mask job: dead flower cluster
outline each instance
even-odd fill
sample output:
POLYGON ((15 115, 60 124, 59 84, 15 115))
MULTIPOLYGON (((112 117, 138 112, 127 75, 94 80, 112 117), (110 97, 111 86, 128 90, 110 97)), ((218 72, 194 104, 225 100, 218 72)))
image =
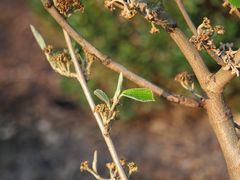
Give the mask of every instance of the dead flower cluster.
POLYGON ((47 59, 51 66, 54 70, 56 72, 64 76, 69 77, 76 77, 76 73, 71 70, 72 63, 71 58, 69 54, 68 50, 64 49, 57 49, 52 46, 53 45, 48 45, 43 51, 47 58, 47 59))
POLYGON ((232 70, 230 71, 234 74, 235 73, 239 78, 239 69, 237 68, 240 68, 240 58, 238 59, 235 58, 235 54, 236 55, 238 51, 236 51, 232 49, 233 45, 233 43, 220 43, 220 47, 214 51, 223 61, 225 63, 225 67, 222 68, 225 70, 232 70))
POLYGON ((194 89, 194 76, 185 71, 186 72, 182 72, 178 74, 175 76, 175 80, 179 82, 182 86, 183 87, 188 90, 193 91, 194 89))
POLYGON ((216 47, 213 41, 212 36, 215 34, 221 35, 224 34, 224 30, 223 26, 218 26, 212 27, 211 23, 210 25, 210 20, 206 17, 204 17, 203 20, 202 24, 199 25, 197 29, 197 34, 192 36, 190 39, 190 43, 191 42, 196 46, 198 50, 207 49, 215 49, 216 47))
POLYGON ((65 17, 69 17, 72 13, 78 11, 82 12, 84 9, 84 7, 82 3, 78 0, 55 0, 53 1, 55 6, 61 14, 65 16, 65 17))
MULTIPOLYGON (((138 0, 105 0, 105 5, 108 9, 113 10, 117 7, 122 10, 121 11, 120 16, 121 16, 127 19, 131 19, 132 18, 137 14, 138 10, 142 13, 145 14, 145 19, 149 21, 150 22, 152 27, 151 28, 150 33, 158 33, 159 31, 159 30, 155 25, 157 21, 158 23, 162 20, 160 20, 158 15, 159 11, 158 7, 152 8, 148 5, 148 3, 138 0)), ((166 22, 162 22, 163 24, 166 22)))
POLYGON ((95 108, 95 112, 98 112, 100 115, 103 121, 104 126, 107 133, 109 133, 110 129, 110 123, 117 118, 117 117, 119 113, 114 107, 114 109, 110 108, 105 104, 97 104, 95 108))
POLYGON ((196 47, 199 50, 205 49, 213 51, 222 61, 226 65, 222 68, 225 70, 231 70, 231 72, 236 74, 238 77, 240 75, 238 68, 240 68, 240 61, 235 58, 235 54, 238 52, 232 49, 233 43, 220 43, 220 47, 218 49, 216 46, 213 41, 212 36, 215 34, 221 35, 224 34, 224 30, 223 26, 218 26, 212 27, 210 20, 206 17, 204 17, 202 24, 199 25, 197 29, 197 34, 192 36, 190 39, 190 43, 191 41, 196 47))
MULTIPOLYGON (((117 167, 116 166, 114 162, 112 162, 106 163, 106 166, 109 172, 109 178, 104 178, 99 175, 97 168, 97 151, 95 151, 94 154, 92 165, 87 161, 83 161, 80 166, 80 170, 81 172, 85 171, 88 172, 93 175, 96 179, 103 180, 119 180, 121 179, 118 173, 117 167)), ((128 162, 124 159, 121 159, 120 162, 121 166, 127 170, 128 174, 128 178, 134 173, 138 171, 138 166, 133 162, 128 162)))
POLYGON ((138 2, 135 0, 126 0, 128 1, 122 0, 105 0, 104 5, 105 3, 105 6, 111 10, 115 10, 115 6, 120 8, 122 9, 121 12, 120 16, 121 16, 127 19, 131 19, 133 17, 137 14, 136 8, 138 7, 138 2))

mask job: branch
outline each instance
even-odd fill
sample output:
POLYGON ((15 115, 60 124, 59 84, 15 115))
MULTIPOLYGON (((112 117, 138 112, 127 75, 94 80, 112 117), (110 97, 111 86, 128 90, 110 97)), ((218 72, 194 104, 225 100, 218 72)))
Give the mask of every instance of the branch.
POLYGON ((119 73, 122 72, 124 77, 125 77, 136 84, 142 87, 145 87, 151 89, 156 95, 161 96, 162 96, 169 101, 175 103, 190 107, 203 107, 204 105, 203 100, 199 101, 192 98, 186 97, 183 96, 170 93, 139 76, 125 68, 125 67, 115 62, 110 58, 99 51, 92 45, 86 40, 75 30, 68 23, 59 13, 54 6, 48 7, 44 6, 45 8, 61 27, 66 30, 66 31, 74 40, 91 54, 96 57, 101 63, 110 69, 114 71, 119 73))
POLYGON ((210 78, 212 74, 211 73, 200 55, 197 49, 190 43, 188 39, 184 34, 179 28, 175 28, 175 30, 169 34, 178 46, 188 61, 192 68, 202 88, 205 89, 208 78, 210 78))
POLYGON ((216 135, 226 161, 227 166, 230 178, 230 179, 234 180, 238 180, 240 176, 240 157, 239 144, 239 139, 237 135, 236 130, 234 127, 234 123, 232 114, 230 110, 224 102, 223 93, 209 93, 209 98, 206 102, 206 109, 209 117, 210 123, 216 135))
POLYGON ((92 97, 90 92, 87 86, 84 76, 80 67, 73 48, 72 45, 71 40, 68 34, 65 30, 63 30, 65 38, 71 57, 77 74, 77 78, 83 90, 89 104, 93 114, 96 120, 101 131, 103 137, 107 145, 113 160, 118 170, 118 172, 122 180, 127 180, 126 174, 125 173, 121 165, 116 151, 112 141, 109 135, 110 134, 106 134, 106 130, 100 116, 96 111, 95 113, 95 104, 92 97))
MULTIPOLYGON (((140 1, 142 2, 138 4, 134 4, 137 6, 136 10, 149 22, 152 24, 160 25, 161 26, 167 31, 178 46, 188 61, 192 68, 202 88, 204 89, 207 82, 207 78, 208 78, 212 75, 208 69, 206 65, 196 48, 190 43, 188 39, 184 34, 177 26, 175 22, 171 17, 165 10, 161 0, 155 7, 154 7, 148 4, 147 1, 140 1)), ((123 3, 125 2, 123 1, 119 0, 123 3)))
POLYGON ((127 69, 123 66, 111 60, 108 64, 104 64, 105 66, 114 71, 119 73, 122 72, 123 76, 141 87, 145 87, 151 89, 156 95, 164 97, 167 100, 171 102, 179 104, 190 107, 203 107, 204 105, 204 100, 199 100, 201 101, 191 98, 187 97, 177 94, 173 94, 163 89, 148 81, 132 72, 127 69))
MULTIPOLYGON (((175 0, 177 4, 179 9, 183 16, 188 26, 194 35, 197 35, 197 31, 196 28, 188 14, 185 8, 183 2, 182 4, 182 0, 175 0)), ((224 64, 221 58, 219 58, 216 54, 216 53, 209 49, 206 49, 205 47, 205 49, 207 52, 218 65, 223 66, 224 64)))
MULTIPOLYGON (((208 90, 213 91, 211 92, 215 91, 219 92, 223 90, 226 85, 235 75, 236 74, 233 74, 228 71, 226 71, 221 68, 216 74, 211 77, 211 78, 213 82, 209 87, 208 85, 208 90)), ((195 36, 197 33, 196 29, 187 12, 182 2, 182 0, 175 0, 186 22, 193 33, 195 36)), ((208 53, 219 65, 224 66, 226 66, 225 65, 221 58, 218 57, 212 50, 206 49, 206 50, 208 53)), ((234 61, 238 61, 239 58, 240 60, 240 50, 238 50, 238 52, 235 56, 234 61)), ((234 11, 239 13, 239 11, 238 10, 234 11)), ((230 6, 232 6, 231 4, 230 6)))

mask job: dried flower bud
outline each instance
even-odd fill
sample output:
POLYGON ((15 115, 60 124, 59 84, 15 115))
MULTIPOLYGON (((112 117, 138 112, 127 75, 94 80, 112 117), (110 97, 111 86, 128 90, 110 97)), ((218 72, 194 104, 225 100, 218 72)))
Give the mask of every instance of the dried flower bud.
POLYGON ((236 51, 232 50, 233 44, 234 43, 222 43, 221 41, 219 48, 215 51, 218 56, 222 59, 225 65, 223 69, 226 70, 230 70, 238 76, 239 76, 240 72, 239 72, 238 68, 240 68, 240 60, 236 59, 236 57, 235 57, 238 51, 236 51))
POLYGON ((45 54, 48 61, 53 69, 53 70, 62 75, 68 77, 76 77, 76 73, 71 71, 71 67, 72 63, 70 54, 69 54, 68 50, 64 49, 59 49, 52 47, 54 46, 48 45, 43 50, 44 54, 45 54))
POLYGON ((94 111, 99 113, 103 113, 106 109, 107 108, 108 108, 106 104, 100 104, 96 105, 96 106, 94 111))
POLYGON ((150 31, 151 34, 159 33, 159 29, 153 24, 155 23, 151 23, 152 27, 150 31))
POLYGON ((55 0, 54 2, 55 6, 61 14, 62 14, 67 17, 71 15, 72 13, 76 11, 81 11, 81 13, 84 9, 84 7, 82 3, 78 0, 55 0))
POLYGON ((214 27, 214 30, 217 34, 222 35, 225 33, 224 27, 219 25, 218 25, 214 27))
POLYGON ((210 21, 207 17, 204 17, 203 20, 202 24, 204 28, 208 28, 207 29, 211 28, 210 21))
POLYGON ((52 45, 48 45, 44 48, 46 49, 43 49, 43 51, 45 54, 49 54, 52 53, 53 49, 53 46, 52 45))
POLYGON ((189 72, 183 72, 181 73, 180 73, 175 76, 175 80, 179 82, 185 89, 189 90, 193 90, 194 88, 194 77, 193 75, 188 73, 189 72))
POLYGON ((85 162, 82 162, 80 166, 80 170, 81 172, 85 171, 89 169, 89 162, 87 161, 83 161, 85 162))
POLYGON ((116 168, 115 164, 112 162, 108 163, 107 162, 106 166, 110 171, 114 171, 116 168))
POLYGON ((138 171, 138 166, 133 162, 129 162, 127 165, 127 166, 129 170, 129 174, 130 176, 133 172, 134 173, 138 171))
POLYGON ((105 6, 112 11, 113 10, 115 10, 115 7, 113 6, 119 6, 117 7, 121 6, 121 11, 120 16, 125 17, 123 18, 129 19, 133 18, 137 13, 136 7, 137 7, 138 2, 134 0, 129 1, 121 0, 105 0, 104 3, 105 6))
POLYGON ((204 17, 203 20, 203 22, 198 26, 197 31, 197 35, 193 35, 190 39, 189 41, 195 45, 198 50, 202 50, 203 48, 208 49, 215 50, 216 48, 216 47, 213 40, 211 39, 214 34, 215 33, 219 35, 220 35, 224 34, 224 30, 223 26, 218 26, 220 25, 213 27, 211 26, 210 21, 207 17, 204 17))
POLYGON ((124 159, 120 159, 120 163, 123 167, 126 163, 126 160, 124 159))

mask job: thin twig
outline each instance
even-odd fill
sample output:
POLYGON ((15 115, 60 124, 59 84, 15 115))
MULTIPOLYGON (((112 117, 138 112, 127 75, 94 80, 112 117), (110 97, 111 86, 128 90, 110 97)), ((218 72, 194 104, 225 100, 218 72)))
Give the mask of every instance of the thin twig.
POLYGON ((65 38, 71 57, 77 74, 77 78, 81 86, 89 104, 93 114, 97 122, 102 134, 105 141, 108 147, 109 151, 116 166, 118 170, 119 176, 120 176, 122 180, 127 180, 127 177, 121 165, 116 151, 112 141, 109 135, 109 134, 106 133, 106 129, 105 129, 101 118, 98 113, 94 111, 95 109, 95 104, 92 97, 85 80, 84 76, 80 67, 73 48, 72 46, 70 37, 67 32, 63 29, 64 34, 65 38))
POLYGON ((71 26, 69 24, 58 12, 55 8, 54 6, 48 7, 45 6, 45 8, 51 15, 62 28, 66 30, 71 37, 80 45, 91 54, 95 56, 97 60, 98 60, 105 66, 114 71, 120 73, 121 71, 124 77, 125 77, 136 84, 141 87, 145 87, 151 89, 156 95, 164 97, 167 100, 171 102, 179 104, 190 107, 203 107, 204 105, 203 101, 199 101, 193 98, 187 97, 177 94, 173 94, 159 87, 143 78, 139 76, 127 69, 123 66, 107 56, 103 54, 98 50, 84 38, 71 26))
POLYGON ((197 33, 196 27, 195 26, 189 16, 182 2, 182 0, 175 0, 176 4, 177 2, 178 7, 182 14, 188 26, 194 35, 198 34, 197 33))

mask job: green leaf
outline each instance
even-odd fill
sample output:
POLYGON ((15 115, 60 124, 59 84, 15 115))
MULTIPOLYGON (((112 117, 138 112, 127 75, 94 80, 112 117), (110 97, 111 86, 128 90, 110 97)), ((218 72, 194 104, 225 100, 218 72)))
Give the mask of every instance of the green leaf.
POLYGON ((228 0, 232 5, 237 7, 238 9, 240 6, 240 0, 228 0))
POLYGON ((153 96, 153 92, 150 89, 146 88, 134 88, 125 90, 121 93, 121 97, 126 97, 137 101, 144 102, 148 102, 155 101, 153 96))
POLYGON ((42 50, 46 47, 46 44, 41 34, 37 31, 33 25, 30 25, 31 30, 37 42, 42 50))
POLYGON ((118 82, 117 87, 115 92, 114 97, 113 99, 116 100, 119 96, 121 92, 123 81, 123 76, 121 72, 118 79, 118 82))
POLYGON ((103 90, 97 89, 94 91, 94 93, 98 98, 104 102, 110 107, 110 101, 108 97, 105 93, 106 92, 101 91, 103 90))

